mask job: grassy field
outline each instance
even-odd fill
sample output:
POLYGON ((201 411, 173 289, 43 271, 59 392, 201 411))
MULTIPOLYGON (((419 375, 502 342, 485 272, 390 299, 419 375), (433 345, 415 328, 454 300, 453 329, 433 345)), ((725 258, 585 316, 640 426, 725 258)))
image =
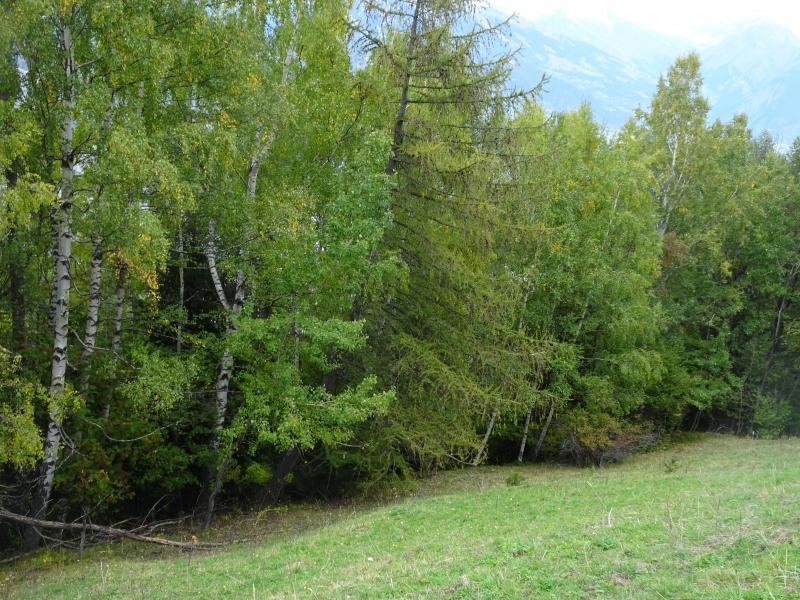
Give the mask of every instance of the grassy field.
POLYGON ((534 466, 473 469, 444 473, 423 484, 413 496, 382 507, 295 508, 244 517, 214 532, 219 536, 258 532, 258 541, 232 545, 213 553, 181 553, 128 543, 94 547, 80 561, 75 554, 48 552, 0 569, 0 596, 14 598, 238 598, 462 598, 800 598, 800 440, 763 441, 704 435, 691 443, 636 457, 621 465, 598 469, 534 466))

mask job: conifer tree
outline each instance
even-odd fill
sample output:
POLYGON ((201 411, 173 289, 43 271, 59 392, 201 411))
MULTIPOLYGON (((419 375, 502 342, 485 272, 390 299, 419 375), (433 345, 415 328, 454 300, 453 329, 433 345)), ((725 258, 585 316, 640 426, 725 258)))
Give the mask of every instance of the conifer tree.
POLYGON ((381 329, 370 334, 381 354, 397 357, 383 367, 392 373, 400 396, 392 411, 392 421, 415 459, 429 466, 447 456, 479 461, 498 414, 521 404, 530 387, 524 376, 527 339, 519 329, 517 319, 522 293, 519 284, 505 273, 495 257, 494 236, 504 229, 495 198, 503 182, 502 144, 505 112, 526 95, 508 88, 512 54, 503 48, 499 35, 504 25, 478 24, 478 6, 472 2, 430 0, 365 3, 362 34, 372 50, 368 69, 373 77, 387 80, 381 101, 390 106, 392 146, 385 170, 395 178, 392 206, 394 225, 385 238, 385 249, 399 251, 408 269, 408 280, 382 308, 381 329), (485 432, 476 436, 476 427, 485 427, 485 432))

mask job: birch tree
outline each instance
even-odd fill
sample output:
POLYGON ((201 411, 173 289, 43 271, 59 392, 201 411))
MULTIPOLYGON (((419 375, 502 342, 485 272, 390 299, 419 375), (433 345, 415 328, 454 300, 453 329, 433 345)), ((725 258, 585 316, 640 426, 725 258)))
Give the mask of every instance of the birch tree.
POLYGON ((698 191, 700 162, 704 155, 702 151, 702 139, 709 107, 707 100, 702 95, 702 79, 699 59, 696 54, 689 54, 676 60, 659 80, 649 111, 637 114, 645 129, 640 132, 646 139, 652 153, 650 159, 654 177, 653 196, 659 210, 658 231, 663 238, 671 228, 671 221, 677 209, 698 197, 698 191))
MULTIPOLYGON (((72 324, 75 301, 71 294, 76 281, 75 263, 83 259, 75 244, 86 244, 90 249, 87 316, 83 343, 86 356, 94 351, 99 322, 101 275, 101 240, 111 232, 98 229, 109 222, 102 218, 104 198, 119 199, 119 188, 142 179, 142 173, 151 173, 152 156, 137 166, 125 163, 153 154, 146 141, 125 146, 131 118, 136 109, 136 92, 128 87, 129 83, 152 75, 142 64, 153 66, 147 60, 137 61, 137 55, 151 60, 153 47, 146 40, 156 18, 135 3, 117 3, 101 6, 86 2, 68 2, 47 6, 36 2, 14 1, 5 10, 18 16, 20 25, 13 39, 20 79, 16 101, 39 119, 40 145, 29 151, 38 153, 41 181, 50 183, 56 195, 51 199, 50 214, 54 255, 49 313, 52 319, 52 356, 48 370, 51 401, 39 473, 32 502, 34 516, 41 516, 49 504, 67 410, 76 406, 76 395, 68 388, 68 351, 72 329, 79 340, 80 335, 72 324), (118 36, 118 24, 126 21, 125 36, 118 36), (50 160, 60 167, 55 171, 47 167, 50 160), (87 231, 92 233, 84 238, 78 236, 87 231)), ((141 207, 137 204, 127 224, 118 221, 113 225, 139 233, 144 222, 137 217, 141 207)), ((29 533, 27 544, 32 546, 39 540, 34 531, 29 533)), ((116 206, 110 212, 121 213, 116 206)))

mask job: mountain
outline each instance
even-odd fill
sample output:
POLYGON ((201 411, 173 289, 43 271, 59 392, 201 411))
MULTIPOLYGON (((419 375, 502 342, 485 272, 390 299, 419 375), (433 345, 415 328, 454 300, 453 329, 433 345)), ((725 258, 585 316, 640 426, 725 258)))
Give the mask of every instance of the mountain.
POLYGON ((520 48, 513 83, 520 87, 528 87, 536 83, 544 72, 549 76, 542 99, 548 109, 556 111, 572 109, 584 101, 589 101, 597 118, 613 130, 622 126, 637 106, 647 107, 659 77, 679 55, 692 51, 699 52, 704 78, 704 92, 712 107, 710 118, 728 121, 735 113, 746 112, 754 133, 767 129, 779 143, 789 144, 800 132, 800 38, 778 24, 764 22, 752 23, 721 32, 700 48, 689 40, 646 30, 619 18, 596 21, 571 19, 560 13, 553 13, 534 21, 519 19, 511 24, 509 45, 520 48))
POLYGON ((727 36, 713 46, 702 50, 700 54, 705 76, 705 91, 716 115, 724 119, 737 112, 747 112, 754 130, 768 129, 781 143, 788 144, 800 133, 800 104, 797 99, 800 94, 800 39, 786 29, 773 24, 761 23, 742 29, 727 36))

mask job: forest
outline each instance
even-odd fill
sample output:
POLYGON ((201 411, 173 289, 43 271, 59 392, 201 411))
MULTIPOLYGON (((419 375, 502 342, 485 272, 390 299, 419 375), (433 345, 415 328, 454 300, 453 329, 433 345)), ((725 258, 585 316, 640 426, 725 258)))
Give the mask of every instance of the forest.
POLYGON ((509 82, 516 61, 505 23, 490 23, 475 0, 52 0, 7 0, 0 8, 0 513, 0 546, 20 552, 53 542, 54 533, 35 521, 105 524, 187 517, 200 533, 225 509, 299 500, 383 496, 438 470, 490 463, 561 461, 587 466, 611 464, 681 431, 709 431, 770 439, 800 432, 800 140, 787 146, 749 128, 746 114, 710 123, 698 55, 677 56, 645 105, 617 132, 594 120, 590 105, 551 115, 542 102, 548 76, 532 89, 514 89, 509 82))

